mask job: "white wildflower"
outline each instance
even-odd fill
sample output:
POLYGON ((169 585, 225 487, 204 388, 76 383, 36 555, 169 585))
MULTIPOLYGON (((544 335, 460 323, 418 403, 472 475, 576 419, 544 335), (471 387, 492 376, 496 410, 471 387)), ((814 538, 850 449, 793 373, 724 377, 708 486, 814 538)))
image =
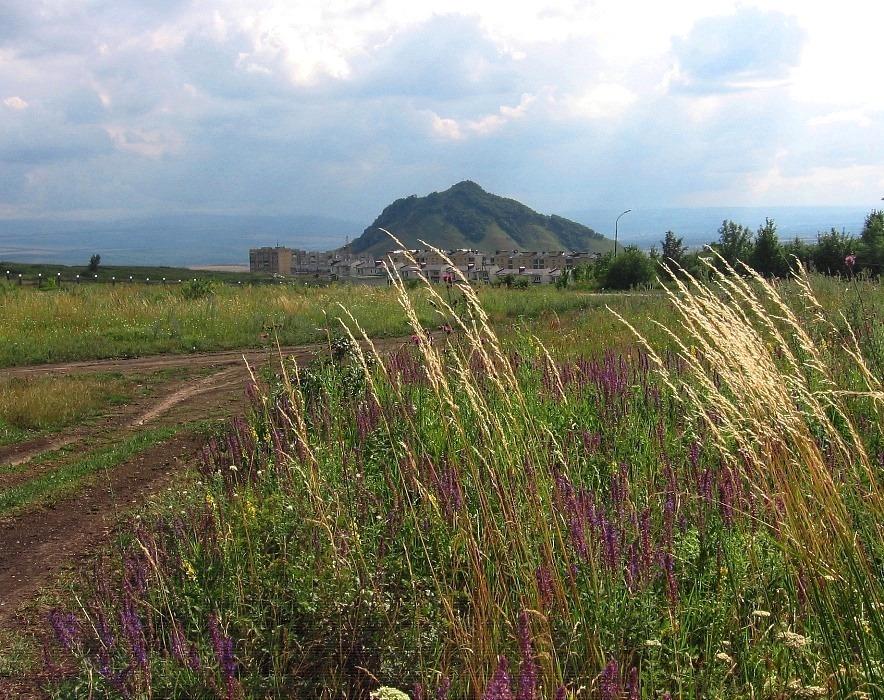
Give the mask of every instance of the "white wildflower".
POLYGON ((791 631, 786 630, 780 633, 777 638, 781 639, 787 647, 794 649, 801 648, 807 645, 809 641, 807 637, 791 631))

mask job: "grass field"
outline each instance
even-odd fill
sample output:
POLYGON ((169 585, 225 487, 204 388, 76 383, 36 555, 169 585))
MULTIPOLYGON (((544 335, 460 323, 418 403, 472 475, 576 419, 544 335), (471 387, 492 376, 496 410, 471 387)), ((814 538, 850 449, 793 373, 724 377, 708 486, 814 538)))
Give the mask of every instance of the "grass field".
MULTIPOLYGON (((878 283, 817 278, 778 285, 735 278, 665 293, 597 297, 551 291, 455 290, 251 290, 186 301, 152 290, 121 296, 72 296, 70 330, 126 322, 140 328, 149 312, 177 320, 197 316, 211 343, 248 343, 256 333, 278 333, 288 343, 310 328, 320 338, 342 318, 358 338, 356 322, 370 334, 414 334, 410 346, 387 358, 363 354, 345 340, 336 341, 337 360, 296 367, 254 389, 254 412, 210 443, 192 490, 172 494, 119 545, 120 568, 106 567, 77 603, 53 611, 55 635, 83 671, 54 690, 56 697, 397 697, 394 687, 416 698, 738 698, 879 697, 884 687, 884 607, 882 367, 884 293, 878 283)), ((63 305, 6 289, 4 314, 25 303, 45 320, 63 305)), ((144 341, 137 332, 120 343, 144 341)))
MULTIPOLYGON (((226 286, 98 285, 66 286, 47 290, 0 283, 0 367, 82 359, 200 351, 320 342, 343 332, 340 321, 347 317, 342 308, 353 314, 373 337, 404 335, 411 332, 399 306, 393 287, 370 288, 345 286, 307 287, 300 285, 226 286)), ((521 292, 488 288, 481 290, 482 302, 495 323, 512 323, 587 308, 599 308, 602 304, 583 293, 563 293, 551 288, 521 292)), ((415 303, 420 323, 433 330, 452 321, 429 304, 426 292, 418 290, 415 303)), ((463 301, 452 291, 453 314, 463 301)))

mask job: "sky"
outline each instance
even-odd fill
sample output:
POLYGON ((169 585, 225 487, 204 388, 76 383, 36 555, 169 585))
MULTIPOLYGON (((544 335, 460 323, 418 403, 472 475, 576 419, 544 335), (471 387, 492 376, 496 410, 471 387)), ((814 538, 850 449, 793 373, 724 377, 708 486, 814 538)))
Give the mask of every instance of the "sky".
POLYGON ((590 208, 821 205, 879 206, 884 192, 884 102, 880 36, 884 7, 855 0, 822 3, 803 0, 675 0, 671 3, 625 0, 514 2, 403 0, 0 0, 0 219, 95 219, 180 213, 314 215, 369 222, 393 199, 443 190, 466 178, 547 214, 590 208))

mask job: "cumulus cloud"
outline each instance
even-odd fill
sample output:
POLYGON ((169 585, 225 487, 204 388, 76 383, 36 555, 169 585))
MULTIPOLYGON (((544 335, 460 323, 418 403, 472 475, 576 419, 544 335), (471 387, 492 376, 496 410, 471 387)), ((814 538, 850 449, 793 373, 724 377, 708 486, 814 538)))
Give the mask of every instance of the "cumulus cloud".
POLYGON ((517 106, 500 106, 496 113, 484 115, 476 119, 459 120, 450 118, 443 118, 431 111, 430 115, 433 132, 442 137, 455 140, 461 140, 471 135, 478 136, 486 136, 492 134, 513 121, 524 117, 532 106, 538 99, 537 95, 523 94, 517 106))
POLYGON ((857 196, 850 183, 884 163, 884 116, 866 86, 852 86, 849 100, 818 90, 808 97, 815 73, 808 73, 807 55, 835 75, 846 70, 827 44, 826 32, 837 23, 849 35, 850 15, 783 0, 688 0, 671 6, 625 1, 548 0, 532 4, 477 3, 473 0, 333 0, 323 3, 286 3, 279 0, 92 0, 88 2, 0 0, 0 159, 4 164, 0 203, 5 211, 135 209, 311 213, 369 220, 391 200, 406 194, 440 190, 468 178, 493 191, 521 198, 549 212, 622 199, 660 205, 711 203, 739 196, 795 198, 802 173, 814 173, 849 198, 857 196))
POLYGON ((8 107, 13 109, 20 110, 27 108, 28 104, 25 100, 17 96, 13 96, 7 98, 3 100, 4 105, 8 107))
POLYGON ((700 93, 712 93, 755 88, 781 84, 789 75, 789 71, 798 64, 806 36, 794 18, 775 11, 765 12, 753 7, 740 6, 733 15, 700 19, 686 36, 673 41, 677 62, 672 84, 675 89, 700 93))

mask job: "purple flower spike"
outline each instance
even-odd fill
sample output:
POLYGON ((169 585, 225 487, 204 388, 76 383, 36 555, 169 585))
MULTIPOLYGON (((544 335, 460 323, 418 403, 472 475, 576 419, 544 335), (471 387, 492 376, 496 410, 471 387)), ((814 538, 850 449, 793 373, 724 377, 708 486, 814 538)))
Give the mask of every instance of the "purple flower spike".
POLYGON ((542 607, 546 610, 551 606, 553 595, 553 585, 551 572, 548 566, 539 566, 535 574, 538 591, 540 595, 542 607))
POLYGON ((519 647, 520 653, 519 685, 517 700, 537 700, 537 665, 532 640, 528 612, 523 610, 519 615, 518 632, 519 647))
POLYGON ((662 564, 666 578, 667 584, 667 591, 671 608, 677 608, 679 600, 679 594, 678 583, 675 577, 674 568, 674 560, 671 553, 665 552, 662 556, 662 564))
POLYGON ((79 644, 81 636, 81 632, 79 624, 75 617, 72 613, 62 613, 58 610, 54 610, 49 613, 49 621, 55 633, 57 639, 67 651, 72 652, 75 646, 79 644))
POLYGON ((626 685, 626 693, 628 700, 640 700, 640 688, 639 683, 638 670, 636 667, 632 667, 629 672, 626 685))
POLYGON ((486 687, 482 700, 514 700, 511 688, 509 673, 509 661, 505 656, 501 655, 498 659, 498 666, 491 680, 486 687))
POLYGON ((599 690, 601 700, 619 700, 622 696, 622 687, 620 679, 619 668, 616 660, 612 656, 609 662, 600 675, 599 680, 599 690))
POLYGON ((209 630, 213 651, 225 683, 227 693, 226 698, 230 700, 238 696, 239 684, 236 678, 236 664, 233 652, 233 640, 221 632, 217 610, 209 615, 209 630))
POLYGON ((142 624, 135 603, 130 597, 126 597, 123 602, 123 609, 119 612, 120 620, 123 629, 123 633, 131 649, 133 661, 137 667, 143 670, 147 670, 147 645, 142 624))

